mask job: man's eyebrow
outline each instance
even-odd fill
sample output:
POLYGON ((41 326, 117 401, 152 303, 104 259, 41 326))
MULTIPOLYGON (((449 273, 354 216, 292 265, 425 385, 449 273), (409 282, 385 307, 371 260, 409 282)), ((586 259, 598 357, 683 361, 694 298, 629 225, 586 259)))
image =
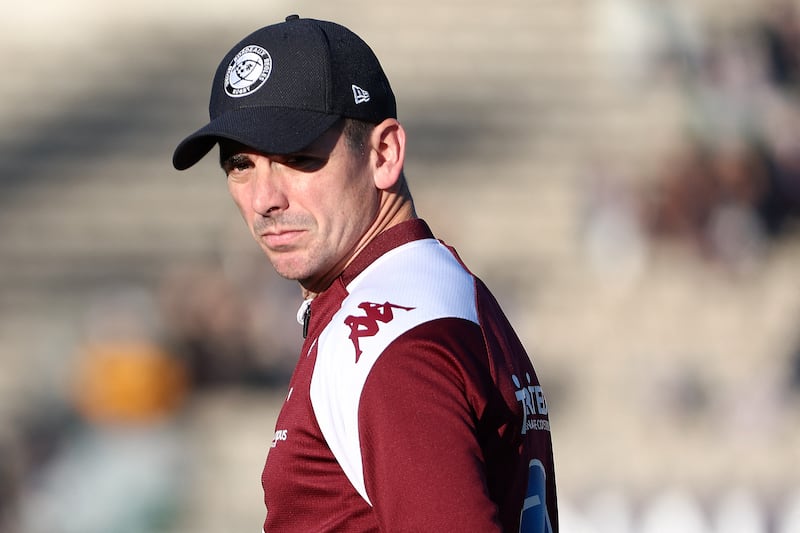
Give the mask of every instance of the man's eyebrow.
POLYGON ((225 154, 221 154, 220 161, 220 165, 223 170, 227 170, 242 163, 246 163, 250 162, 250 158, 247 154, 240 152, 234 152, 229 155, 225 154))

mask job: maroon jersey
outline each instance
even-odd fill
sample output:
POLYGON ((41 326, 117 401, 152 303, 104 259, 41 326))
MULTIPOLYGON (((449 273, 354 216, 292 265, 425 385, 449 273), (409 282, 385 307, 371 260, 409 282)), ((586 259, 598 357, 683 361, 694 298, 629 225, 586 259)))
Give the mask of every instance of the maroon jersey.
POLYGON ((552 449, 547 404, 527 353, 489 290, 463 266, 454 251, 434 238, 424 221, 414 220, 393 227, 377 237, 327 290, 312 300, 308 333, 276 426, 275 434, 262 476, 267 512, 265 532, 370 531, 433 531, 557 533, 558 526, 552 449))

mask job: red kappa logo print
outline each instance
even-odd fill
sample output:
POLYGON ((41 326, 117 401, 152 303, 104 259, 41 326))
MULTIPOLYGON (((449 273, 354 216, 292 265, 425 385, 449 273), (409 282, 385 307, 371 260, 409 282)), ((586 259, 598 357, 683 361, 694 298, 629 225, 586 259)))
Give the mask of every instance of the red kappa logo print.
POLYGON ((393 309, 398 309, 408 311, 413 310, 413 307, 404 307, 387 302, 380 304, 369 302, 363 302, 357 306, 366 312, 366 316, 357 316, 351 315, 345 318, 344 323, 351 328, 351 333, 349 337, 353 342, 356 354, 356 364, 362 353, 359 343, 359 339, 363 337, 371 337, 377 334, 379 330, 378 322, 388 323, 394 319, 393 309))

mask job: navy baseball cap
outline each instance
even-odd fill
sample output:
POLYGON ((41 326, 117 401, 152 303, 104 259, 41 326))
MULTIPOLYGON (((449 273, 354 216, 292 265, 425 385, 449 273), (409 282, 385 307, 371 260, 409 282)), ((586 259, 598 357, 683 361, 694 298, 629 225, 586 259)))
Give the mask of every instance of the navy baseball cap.
POLYGON ((210 122, 184 139, 177 147, 173 155, 173 166, 179 170, 187 169, 199 161, 222 139, 229 139, 266 154, 284 154, 296 152, 308 146, 341 118, 346 117, 376 124, 387 118, 396 118, 396 101, 388 80, 375 54, 363 40, 350 30, 336 23, 290 15, 285 21, 262 28, 249 35, 231 49, 217 68, 212 87, 209 108, 210 122))

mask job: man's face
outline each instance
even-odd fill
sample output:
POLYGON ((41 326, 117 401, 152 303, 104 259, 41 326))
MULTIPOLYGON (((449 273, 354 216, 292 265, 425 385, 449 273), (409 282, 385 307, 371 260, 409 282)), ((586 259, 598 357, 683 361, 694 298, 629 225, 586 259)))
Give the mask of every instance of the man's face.
POLYGON ((318 291, 326 288, 318 286, 319 282, 338 273, 350 259, 358 243, 376 217, 379 203, 379 194, 369 170, 368 157, 355 154, 346 144, 341 124, 329 130, 316 141, 298 153, 286 155, 266 155, 231 142, 221 142, 221 163, 226 175, 229 190, 252 234, 281 276, 298 281, 307 289, 318 291))

